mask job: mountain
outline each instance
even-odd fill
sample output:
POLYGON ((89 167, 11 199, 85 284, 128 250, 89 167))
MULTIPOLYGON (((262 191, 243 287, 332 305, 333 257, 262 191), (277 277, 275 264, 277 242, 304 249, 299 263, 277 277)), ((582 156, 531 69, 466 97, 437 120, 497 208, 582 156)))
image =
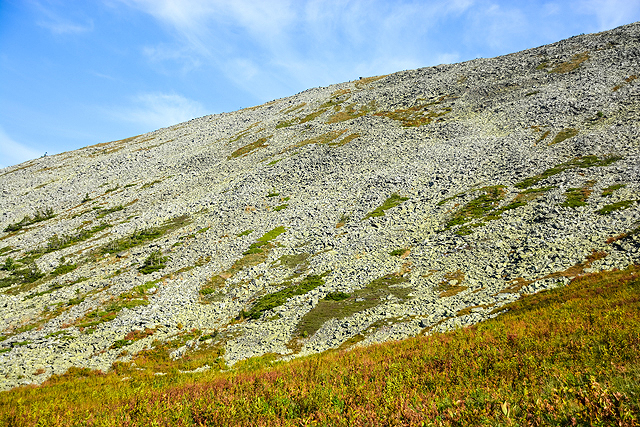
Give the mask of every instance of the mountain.
POLYGON ((207 116, 146 134, 34 160, 0 170, 0 297, 2 337, 0 343, 0 390, 43 381, 72 367, 108 370, 120 365, 153 361, 158 375, 176 367, 193 372, 232 365, 238 361, 267 354, 276 359, 289 359, 334 348, 348 348, 467 326, 498 315, 504 306, 524 295, 560 286, 581 274, 626 267, 640 260, 640 153, 639 102, 640 22, 605 32, 578 36, 552 44, 496 58, 405 71, 318 88, 235 112, 207 116))

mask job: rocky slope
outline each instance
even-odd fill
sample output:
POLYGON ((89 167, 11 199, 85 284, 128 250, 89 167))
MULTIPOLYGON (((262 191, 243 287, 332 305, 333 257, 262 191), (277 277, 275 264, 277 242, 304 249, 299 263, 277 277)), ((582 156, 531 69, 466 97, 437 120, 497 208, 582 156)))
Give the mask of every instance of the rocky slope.
MULTIPOLYGON (((640 172, 639 107, 640 23, 601 33, 585 35, 506 56, 402 72, 319 88, 236 112, 208 116, 143 135, 38 159, 0 170, 0 329, 0 389, 40 382, 73 366, 109 370, 115 362, 134 363, 151 348, 175 361, 208 351, 230 364, 270 352, 284 359, 335 348, 361 345, 469 325, 498 314, 502 305, 523 295, 558 286, 580 274, 638 263, 640 256, 640 172)), ((194 369, 205 369, 223 361, 212 358, 194 369)))

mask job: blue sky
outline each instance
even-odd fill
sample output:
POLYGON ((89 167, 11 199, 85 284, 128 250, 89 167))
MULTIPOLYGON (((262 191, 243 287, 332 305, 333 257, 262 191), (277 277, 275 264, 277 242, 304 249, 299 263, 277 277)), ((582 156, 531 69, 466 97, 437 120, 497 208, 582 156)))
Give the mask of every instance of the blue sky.
POLYGON ((561 1, 443 0, 425 1, 377 0, 0 0, 0 169, 33 158, 136 135, 204 115, 232 111, 296 93, 309 88, 403 70, 505 54, 553 42, 578 34, 602 31, 640 20, 640 0, 569 0, 561 1))

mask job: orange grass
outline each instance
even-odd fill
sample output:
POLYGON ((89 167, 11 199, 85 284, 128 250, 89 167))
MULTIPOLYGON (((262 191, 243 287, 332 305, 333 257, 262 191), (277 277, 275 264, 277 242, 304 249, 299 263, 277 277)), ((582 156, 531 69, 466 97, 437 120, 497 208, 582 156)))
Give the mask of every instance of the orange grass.
POLYGON ((55 377, 42 387, 24 387, 0 394, 0 423, 13 426, 60 425, 141 426, 283 426, 321 425, 326 426, 566 426, 638 426, 640 418, 640 265, 624 270, 585 275, 577 278, 565 287, 525 297, 507 307, 508 312, 495 319, 465 329, 347 351, 336 351, 283 363, 270 364, 272 356, 251 364, 252 370, 221 373, 156 376, 125 369, 103 374, 77 369, 66 376, 55 377))

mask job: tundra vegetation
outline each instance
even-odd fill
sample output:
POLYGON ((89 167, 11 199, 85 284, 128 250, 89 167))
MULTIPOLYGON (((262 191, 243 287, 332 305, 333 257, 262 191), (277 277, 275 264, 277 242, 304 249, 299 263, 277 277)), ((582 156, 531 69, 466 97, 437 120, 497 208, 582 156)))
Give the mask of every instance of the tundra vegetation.
MULTIPOLYGON (((640 311, 640 267, 633 266, 621 271, 609 271, 583 275, 564 287, 525 297, 501 309, 507 311, 494 319, 466 328, 346 351, 338 350, 286 362, 276 362, 268 355, 238 364, 234 369, 222 371, 221 349, 213 344, 181 361, 177 369, 168 352, 190 340, 214 341, 216 335, 195 330, 185 331, 168 343, 160 343, 136 356, 135 365, 117 362, 108 373, 75 367, 62 375, 53 376, 41 386, 20 387, 0 394, 0 421, 5 425, 38 426, 99 425, 103 426, 138 425, 240 425, 372 425, 445 426, 474 425, 500 426, 517 425, 607 425, 636 426, 640 417, 640 311), (180 373, 206 364, 213 368, 201 373, 180 373)), ((153 335, 154 330, 136 330, 115 345, 123 350, 140 337, 153 335)), ((330 296, 328 301, 343 301, 344 294, 330 296)))

